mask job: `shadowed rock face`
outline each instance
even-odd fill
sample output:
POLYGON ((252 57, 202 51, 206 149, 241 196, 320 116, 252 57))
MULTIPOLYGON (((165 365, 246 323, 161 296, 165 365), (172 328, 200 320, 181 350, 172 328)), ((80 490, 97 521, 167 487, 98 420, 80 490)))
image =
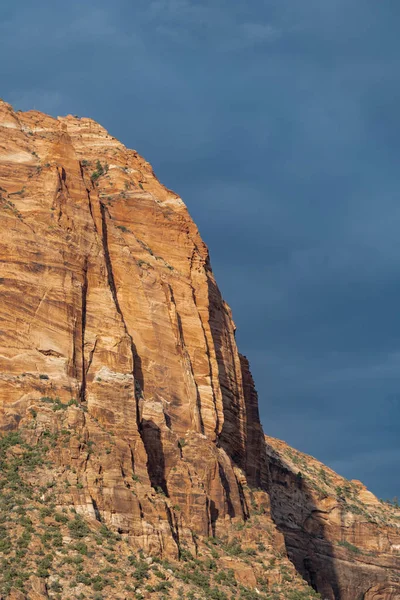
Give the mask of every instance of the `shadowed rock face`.
MULTIPOLYGON (((196 553, 203 538, 230 536, 247 522, 240 539, 250 545, 264 538, 263 551, 272 561, 262 568, 228 556, 223 559, 253 585, 274 586, 274 598, 288 598, 285 585, 304 594, 300 598, 315 597, 292 571, 284 552, 283 533, 290 558, 311 585, 330 599, 388 600, 399 597, 395 579, 399 566, 396 552, 390 553, 375 525, 352 527, 385 552, 383 560, 349 559, 349 550, 336 545, 346 528, 330 507, 321 509, 299 479, 274 455, 265 452, 265 442, 258 414, 258 400, 246 358, 238 353, 232 316, 216 285, 205 246, 180 197, 160 184, 148 163, 134 151, 127 149, 93 120, 70 117, 55 119, 37 112, 15 113, 9 105, 0 101, 0 429, 4 435, 18 429, 33 448, 51 438, 52 487, 59 507, 72 507, 91 523, 104 523, 146 553, 179 558, 183 547, 196 553), (314 515, 336 515, 332 522, 314 515), (275 566, 277 557, 284 569, 283 575, 275 566), (310 539, 316 552, 308 551, 310 539)), ((382 528, 391 547, 395 547, 395 532, 382 528)), ((37 474, 36 486, 48 483, 49 474, 37 474)))
POLYGON ((285 443, 270 437, 266 437, 271 477, 270 497, 272 515, 279 530, 284 534, 287 552, 297 569, 311 585, 321 593, 322 597, 331 600, 388 600, 400 598, 400 511, 389 504, 381 502, 358 481, 347 481, 318 461, 291 448, 285 443))

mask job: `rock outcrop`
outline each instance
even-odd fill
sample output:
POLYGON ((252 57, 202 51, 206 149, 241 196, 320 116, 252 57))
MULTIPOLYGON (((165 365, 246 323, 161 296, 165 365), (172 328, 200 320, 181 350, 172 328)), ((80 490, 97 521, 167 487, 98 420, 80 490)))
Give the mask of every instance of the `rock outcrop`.
MULTIPOLYGON (((315 576, 301 563, 306 537, 288 541, 287 511, 294 511, 293 521, 298 527, 306 508, 295 509, 298 481, 286 486, 285 506, 277 508, 282 499, 276 491, 283 466, 265 452, 265 441, 259 418, 257 396, 247 360, 238 352, 230 309, 223 300, 214 279, 207 250, 180 197, 159 183, 149 164, 134 151, 127 149, 94 121, 70 116, 56 119, 34 111, 20 113, 0 101, 0 432, 0 552, 2 576, 0 592, 14 598, 94 598, 105 588, 107 598, 179 597, 224 598, 265 598, 296 600, 317 597, 287 559, 285 544, 298 571, 327 598, 351 599, 332 585, 328 566, 315 576), (108 576, 113 569, 135 580, 108 576)), ((365 600, 396 598, 395 574, 400 566, 394 550, 390 559, 385 545, 385 558, 371 563, 379 576, 372 576, 365 600)), ((353 590, 364 591, 365 562, 348 561, 348 551, 342 548, 345 577, 355 572, 353 590)), ((373 536, 377 528, 358 527, 359 536, 373 536)), ((336 522, 329 535, 342 535, 343 527, 336 522)), ((336 566, 337 553, 328 556, 336 566)))
POLYGON ((400 512, 399 507, 379 500, 358 481, 348 481, 312 457, 298 452, 283 442, 266 436, 267 451, 271 476, 270 494, 273 519, 285 538, 287 552, 297 569, 312 586, 320 592, 323 598, 346 600, 384 600, 400 598, 400 512))
MULTIPOLYGON (((276 560, 275 553, 284 547, 282 535, 274 528, 269 511, 267 462, 255 391, 246 359, 238 353, 230 310, 223 300, 213 277, 207 250, 180 197, 160 184, 148 163, 134 151, 127 149, 92 120, 70 117, 55 119, 37 112, 15 112, 5 103, 0 104, 0 200, 1 222, 0 251, 0 429, 4 434, 2 511, 29 499, 32 524, 22 531, 18 519, 4 520, 4 547, 9 550, 22 536, 31 558, 38 551, 37 575, 52 578, 50 564, 43 565, 39 556, 48 550, 46 527, 52 530, 61 550, 74 549, 68 526, 95 536, 99 525, 114 533, 139 555, 178 560, 188 556, 211 555, 205 540, 219 540, 219 555, 224 556, 237 576, 236 586, 260 581, 260 590, 275 583, 277 598, 281 598, 286 584, 296 580, 300 590, 308 588, 284 557, 271 567, 267 582, 260 567, 246 566, 246 550, 257 552, 255 544, 262 537, 265 560, 276 560), (244 549, 235 540, 236 530, 256 514, 260 525, 243 533, 244 549), (292 574, 286 583, 279 572, 283 563, 292 574), (50 502, 52 515, 43 511, 42 504, 50 502), (70 511, 85 522, 71 520, 70 511)), ((13 593, 10 580, 16 579, 15 560, 3 563, 4 587, 13 593)), ((87 552, 95 557, 87 566, 89 573, 105 560, 94 546, 87 552)), ((27 562, 24 581, 33 598, 32 564, 27 562)), ((74 581, 77 597, 89 578, 74 581)), ((123 547, 118 549, 121 569, 127 570, 123 547)), ((65 590, 62 597, 71 598, 71 590, 65 590)), ((66 585, 62 577, 55 587, 66 585)))
MULTIPOLYGON (((266 463, 262 451, 262 434, 251 393, 246 366, 236 348, 231 312, 220 296, 209 263, 208 252, 181 199, 158 182, 150 166, 136 152, 128 150, 92 120, 69 117, 56 120, 35 112, 15 113, 3 104, 1 116, 2 154, 0 171, 2 230, 0 245, 2 310, 1 317, 0 399, 2 428, 14 429, 42 397, 56 397, 65 402, 75 399, 88 412, 72 411, 72 427, 83 427, 92 443, 102 445, 105 428, 119 439, 120 445, 108 460, 110 467, 99 481, 99 464, 85 463, 85 488, 88 494, 80 509, 96 505, 101 514, 120 529, 140 537, 142 546, 150 550, 164 544, 176 546, 170 530, 170 514, 159 515, 165 522, 165 534, 143 532, 132 517, 140 511, 139 502, 127 489, 126 480, 134 474, 181 506, 181 513, 193 533, 208 535, 227 518, 245 518, 247 507, 237 469, 251 486, 265 486, 266 463), (246 391, 241 366, 245 369, 246 391)), ((67 448, 65 460, 83 462, 79 449, 67 448)))

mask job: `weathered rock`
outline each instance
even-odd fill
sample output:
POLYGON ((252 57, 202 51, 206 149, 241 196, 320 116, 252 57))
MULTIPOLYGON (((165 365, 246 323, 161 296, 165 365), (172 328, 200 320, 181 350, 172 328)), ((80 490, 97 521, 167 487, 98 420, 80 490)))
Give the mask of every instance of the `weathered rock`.
MULTIPOLYGON (((70 116, 56 119, 34 111, 20 113, 0 101, 0 429, 5 437, 17 429, 23 438, 10 440, 7 457, 15 464, 24 466, 20 488, 34 504, 30 514, 39 518, 38 531, 27 543, 44 577, 29 580, 29 599, 48 595, 42 578, 49 577, 56 591, 62 587, 62 598, 79 597, 90 578, 87 574, 72 582, 74 593, 64 587, 69 575, 65 573, 58 582, 52 555, 40 566, 46 543, 45 527, 62 528, 55 540, 68 553, 75 541, 63 514, 79 514, 84 520, 71 523, 92 534, 87 569, 97 569, 97 533, 118 532, 120 571, 131 565, 128 552, 179 559, 186 554, 210 558, 216 554, 207 542, 209 535, 219 542, 217 554, 243 585, 274 589, 275 598, 286 598, 293 589, 314 598, 286 558, 284 542, 295 565, 327 598, 353 599, 350 593, 366 592, 365 598, 394 598, 398 573, 397 530, 378 534, 375 526, 342 514, 340 505, 329 495, 321 499, 316 514, 304 499, 304 486, 271 455, 267 457, 258 411, 258 401, 247 359, 238 353, 232 316, 216 285, 207 250, 180 197, 159 183, 149 164, 134 151, 127 149, 94 121, 70 116), (365 560, 349 560, 349 550, 343 546, 329 553, 333 540, 345 540, 383 554, 382 560, 369 559, 370 584, 365 560), (62 513, 43 517, 43 505, 49 503, 62 513), (307 545, 311 539, 316 549, 308 568, 302 560, 310 555, 307 545), (46 460, 39 460, 32 447, 46 453, 46 460), (249 565, 248 557, 258 554, 257 564, 249 565), (337 587, 332 582, 340 563, 337 587), (285 491, 282 498, 277 491, 279 483, 285 491)), ((114 598, 135 598, 139 588, 150 597, 139 576, 135 590, 121 583, 112 593, 114 598)), ((17 545, 23 530, 18 519, 10 520, 4 534, 17 545)), ((374 505, 376 499, 358 485, 364 503, 374 505)), ((13 565, 6 561, 8 577, 15 572, 13 565)), ((216 574, 214 584, 225 584, 216 574)), ((63 552, 57 558, 63 566, 63 552)))
POLYGON ((19 590, 12 588, 8 597, 9 600, 26 600, 26 595, 19 590))
POLYGON ((263 439, 246 363, 237 352, 231 315, 216 286, 206 248, 181 199, 158 182, 150 166, 135 151, 128 150, 91 119, 64 118, 54 119, 36 112, 16 113, 2 102, 0 121, 1 144, 0 173, 2 223, 0 278, 1 291, 0 412, 2 430, 15 428, 43 397, 59 397, 63 403, 75 399, 87 409, 85 414, 73 408, 68 411, 68 425, 96 444, 103 442, 102 428, 116 436, 116 445, 99 478, 100 465, 86 457, 75 440, 59 459, 84 471, 84 490, 74 502, 82 513, 99 516, 120 530, 138 538, 140 545, 151 551, 175 546, 168 509, 157 509, 157 526, 153 533, 154 508, 132 496, 126 481, 133 476, 163 493, 181 507, 180 516, 195 533, 207 535, 227 518, 244 517, 243 496, 233 468, 240 468, 249 484, 265 485, 266 462, 262 451, 263 439))
POLYGON ((313 458, 295 450, 279 440, 266 436, 271 476, 271 511, 275 522, 284 535, 288 554, 299 571, 311 585, 321 593, 323 598, 334 600, 374 599, 387 600, 400 598, 400 511, 392 505, 381 502, 358 481, 347 481, 313 458))
POLYGON ((47 591, 47 586, 43 580, 36 576, 33 576, 30 578, 31 590, 28 596, 29 600, 45 600, 49 597, 47 591))

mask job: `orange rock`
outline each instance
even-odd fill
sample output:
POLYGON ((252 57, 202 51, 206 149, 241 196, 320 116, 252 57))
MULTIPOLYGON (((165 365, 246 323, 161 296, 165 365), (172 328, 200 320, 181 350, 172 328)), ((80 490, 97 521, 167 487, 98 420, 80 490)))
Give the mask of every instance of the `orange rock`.
POLYGON ((258 416, 257 398, 246 360, 237 353, 232 316, 216 285, 205 246, 181 199, 158 182, 150 165, 133 150, 128 150, 92 120, 69 117, 54 119, 37 112, 15 113, 9 105, 0 103, 0 203, 2 230, 0 245, 1 335, 0 364, 0 427, 10 430, 36 413, 35 427, 61 427, 43 407, 40 398, 59 398, 64 405, 74 398, 81 407, 70 406, 65 413, 65 426, 81 434, 61 450, 59 461, 77 470, 82 488, 70 494, 78 511, 90 518, 99 518, 132 537, 145 550, 178 552, 169 505, 179 506, 178 520, 197 535, 212 535, 226 519, 245 517, 240 476, 252 486, 265 487, 267 474, 263 435, 258 416), (105 444, 106 433, 116 437, 110 455, 99 460, 87 454, 86 443, 105 444), (140 481, 142 487, 132 494, 132 475, 140 481), (150 503, 152 489, 164 493, 150 503))
POLYGON ((400 545, 399 510, 392 506, 380 502, 359 481, 348 481, 312 457, 302 454, 281 441, 266 436, 267 452, 270 459, 271 485, 270 489, 272 517, 279 529, 283 532, 288 553, 298 570, 310 584, 320 592, 323 598, 349 600, 360 597, 377 600, 390 600, 400 597, 400 545))
MULTIPOLYGON (((195 555, 200 541, 243 529, 243 538, 252 550, 264 538, 287 570, 282 575, 274 561, 267 579, 284 586, 289 580, 286 550, 301 574, 328 599, 351 600, 375 589, 373 598, 392 599, 399 572, 398 520, 358 483, 347 482, 309 457, 305 458, 282 442, 268 438, 266 447, 258 412, 258 400, 247 359, 238 353, 231 311, 222 298, 211 269, 208 251, 181 198, 159 182, 148 163, 133 150, 128 150, 95 121, 69 116, 55 119, 35 111, 17 112, 0 100, 0 431, 21 430, 32 445, 48 438, 52 469, 25 475, 45 500, 46 490, 54 486, 57 506, 73 508, 95 529, 106 523, 132 546, 149 554, 179 557, 183 546, 195 555), (352 503, 343 498, 351 491, 352 503)), ((226 558, 243 584, 256 587, 255 567, 226 558)), ((46 598, 47 592, 40 581, 32 580, 29 599, 46 598)), ((10 450, 16 457, 20 449, 17 444, 10 450)))

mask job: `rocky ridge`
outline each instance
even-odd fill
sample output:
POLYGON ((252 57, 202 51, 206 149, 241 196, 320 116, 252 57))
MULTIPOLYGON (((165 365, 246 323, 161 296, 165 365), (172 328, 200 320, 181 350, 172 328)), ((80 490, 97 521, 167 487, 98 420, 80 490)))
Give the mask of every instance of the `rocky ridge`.
POLYGON ((327 598, 375 600, 400 598, 400 507, 378 499, 359 481, 354 480, 348 481, 312 457, 301 453, 279 440, 265 436, 271 479, 270 493, 273 519, 279 530, 284 533, 287 552, 297 569, 311 585, 327 598))
MULTIPOLYGON (((71 116, 55 119, 35 111, 15 112, 10 105, 0 101, 0 202, 1 224, 0 253, 0 429, 2 433, 0 484, 0 526, 1 594, 11 598, 145 598, 149 597, 305 599, 317 597, 288 560, 286 549, 300 573, 329 599, 354 600, 339 583, 338 592, 327 571, 325 585, 298 566, 305 549, 300 545, 293 556, 284 513, 278 510, 277 478, 283 477, 282 464, 267 452, 258 414, 258 402, 247 360, 236 349, 234 322, 214 280, 207 250, 181 199, 159 183, 149 164, 134 151, 127 149, 96 122, 71 116)), ((364 593, 366 575, 350 560, 357 591, 364 593)), ((364 598, 389 600, 400 596, 384 589, 364 598)), ((385 563, 388 583, 400 565, 394 554, 392 564, 385 563)), ((381 585, 381 574, 371 583, 381 585)))

